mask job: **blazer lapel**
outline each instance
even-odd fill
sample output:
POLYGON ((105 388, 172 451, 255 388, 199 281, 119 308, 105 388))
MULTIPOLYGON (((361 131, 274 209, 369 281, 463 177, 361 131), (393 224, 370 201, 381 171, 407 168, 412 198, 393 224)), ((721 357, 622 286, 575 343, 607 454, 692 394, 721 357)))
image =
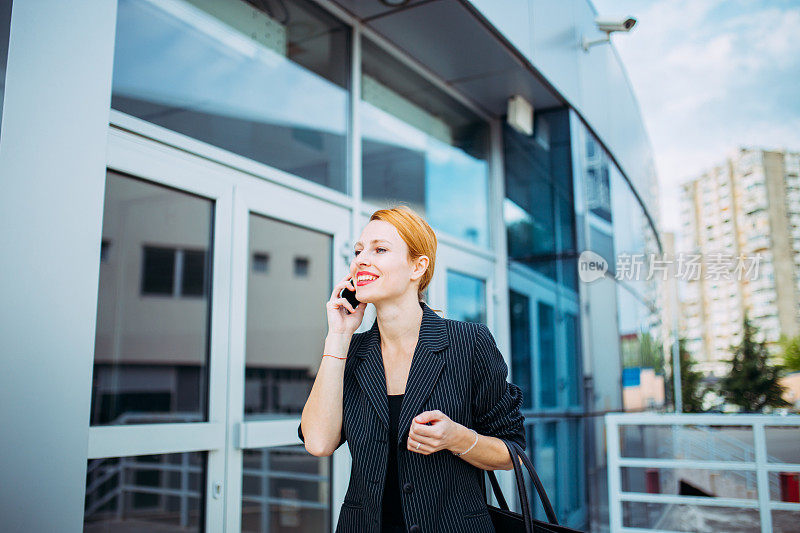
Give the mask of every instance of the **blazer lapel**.
POLYGON ((356 354, 361 360, 354 372, 361 387, 377 412, 379 418, 387 430, 389 425, 389 416, 385 373, 380 346, 380 337, 377 319, 369 331, 363 345, 363 349, 359 350, 356 354))
MULTIPOLYGON (((418 342, 412 360, 399 418, 398 443, 402 441, 414 416, 418 414, 419 410, 430 394, 444 365, 444 359, 439 352, 449 345, 445 320, 439 316, 424 303, 420 302, 423 312, 418 342)), ((376 320, 372 327, 368 332, 362 348, 355 355, 361 359, 355 371, 356 378, 375 409, 384 426, 388 429, 389 419, 385 371, 380 346, 380 334, 376 320)))
POLYGON ((415 416, 421 412, 421 408, 431 393, 445 364, 444 358, 440 352, 449 345, 445 320, 439 316, 425 304, 420 302, 423 309, 423 316, 417 345, 413 356, 399 418, 398 439, 398 444, 405 439, 412 420, 415 416))

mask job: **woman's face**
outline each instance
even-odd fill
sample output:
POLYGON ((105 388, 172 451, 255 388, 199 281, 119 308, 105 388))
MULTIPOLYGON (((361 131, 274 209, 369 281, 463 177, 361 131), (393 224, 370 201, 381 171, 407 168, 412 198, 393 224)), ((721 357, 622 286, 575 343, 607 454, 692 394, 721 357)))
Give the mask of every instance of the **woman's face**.
POLYGON ((410 292, 417 294, 418 281, 424 273, 428 260, 426 256, 419 258, 413 266, 408 260, 408 247, 392 224, 381 220, 373 220, 367 224, 354 248, 354 254, 350 270, 354 277, 357 298, 362 302, 375 304, 382 301, 393 300, 410 292), (371 281, 367 274, 377 276, 371 281))

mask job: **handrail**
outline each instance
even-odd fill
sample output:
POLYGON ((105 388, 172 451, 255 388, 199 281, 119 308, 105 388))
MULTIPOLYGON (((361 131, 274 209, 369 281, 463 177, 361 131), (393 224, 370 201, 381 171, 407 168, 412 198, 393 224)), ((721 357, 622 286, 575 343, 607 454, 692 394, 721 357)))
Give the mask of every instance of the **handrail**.
POLYGON ((765 533, 772 532, 773 511, 800 511, 800 503, 772 501, 771 490, 779 489, 777 480, 770 478, 770 473, 800 473, 800 463, 786 463, 767 453, 766 428, 789 427, 800 429, 800 415, 765 415, 613 413, 606 415, 610 526, 613 532, 621 531, 625 532, 666 531, 663 527, 669 523, 667 519, 676 506, 715 507, 731 507, 758 510, 760 530, 765 533), (623 491, 621 484, 621 471, 623 467, 716 470, 728 476, 751 479, 755 473, 755 498, 705 497, 623 491), (658 459, 621 456, 620 427, 668 426, 672 428, 674 438, 655 444, 661 452, 658 459), (664 509, 660 517, 645 527, 624 526, 623 507, 624 502, 661 503, 664 509), (703 426, 726 427, 746 427, 753 433, 753 447, 724 435, 718 435, 703 426), (700 430, 701 435, 695 433, 690 436, 677 430, 688 426, 700 430), (674 448, 670 458, 662 458, 664 449, 670 442, 674 448))

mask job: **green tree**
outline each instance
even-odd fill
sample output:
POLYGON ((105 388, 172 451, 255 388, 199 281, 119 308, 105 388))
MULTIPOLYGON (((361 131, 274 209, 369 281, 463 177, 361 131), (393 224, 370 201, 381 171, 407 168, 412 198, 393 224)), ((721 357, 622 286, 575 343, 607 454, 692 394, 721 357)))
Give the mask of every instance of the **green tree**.
MULTIPOLYGON (((703 401, 708 390, 703 383, 703 373, 694 369, 696 363, 685 348, 686 338, 679 338, 678 344, 679 348, 681 383, 681 390, 684 413, 696 413, 703 412, 703 401)), ((666 380, 666 394, 667 402, 674 404, 674 393, 673 376, 674 372, 668 372, 666 380)))
POLYGON ((783 363, 788 371, 800 371, 800 335, 795 336, 790 338, 782 334, 780 343, 783 349, 783 363))
POLYGON ((733 358, 728 361, 731 365, 728 375, 719 381, 719 393, 728 403, 739 406, 743 412, 761 412, 766 407, 788 407, 792 405, 782 398, 785 388, 780 383, 783 367, 769 362, 769 353, 763 341, 754 341, 757 329, 745 315, 743 323, 743 334, 741 344, 734 348, 733 358))

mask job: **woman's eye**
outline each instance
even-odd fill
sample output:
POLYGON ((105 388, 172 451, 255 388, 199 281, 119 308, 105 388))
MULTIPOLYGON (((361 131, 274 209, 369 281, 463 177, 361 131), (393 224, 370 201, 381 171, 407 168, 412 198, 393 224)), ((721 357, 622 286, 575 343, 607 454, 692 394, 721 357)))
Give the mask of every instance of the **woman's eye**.
POLYGON ((359 252, 359 250, 355 250, 357 251, 354 251, 354 256, 357 256, 359 252))
POLYGON ((386 249, 382 248, 378 248, 376 249, 380 251, 381 250, 386 251, 386 249))

